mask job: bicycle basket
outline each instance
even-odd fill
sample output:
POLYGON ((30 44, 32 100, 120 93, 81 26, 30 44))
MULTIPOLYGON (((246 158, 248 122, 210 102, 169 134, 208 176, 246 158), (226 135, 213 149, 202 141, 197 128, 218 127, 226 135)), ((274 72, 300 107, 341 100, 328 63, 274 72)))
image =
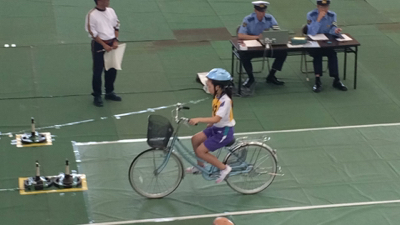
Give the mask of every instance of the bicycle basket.
POLYGON ((174 129, 168 119, 162 116, 158 115, 150 115, 148 119, 148 123, 147 140, 148 145, 153 148, 163 149, 167 147, 169 141, 171 136, 172 136, 174 129))

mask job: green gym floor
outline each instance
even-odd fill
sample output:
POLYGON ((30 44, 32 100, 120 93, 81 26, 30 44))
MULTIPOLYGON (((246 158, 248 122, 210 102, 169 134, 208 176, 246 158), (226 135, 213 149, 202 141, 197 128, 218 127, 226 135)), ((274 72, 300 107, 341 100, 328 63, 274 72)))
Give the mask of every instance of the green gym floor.
MULTIPOLYGON (((352 89, 354 56, 349 55, 348 79, 343 82, 350 88, 348 92, 340 92, 331 88, 331 80, 327 75, 322 78, 325 90, 317 95, 311 91, 313 80, 307 82, 300 70, 300 56, 290 56, 278 76, 287 83, 283 87, 272 86, 263 82, 267 71, 256 75, 258 81, 255 96, 233 99, 237 134, 258 137, 263 133, 272 139, 267 143, 277 150, 279 162, 284 176, 278 176, 269 188, 256 195, 247 196, 236 193, 224 183, 216 185, 197 176, 186 176, 177 190, 162 200, 148 200, 135 193, 128 183, 128 169, 133 158, 148 147, 144 140, 147 130, 147 115, 154 113, 170 117, 171 105, 181 102, 189 105, 192 109, 184 114, 188 117, 208 116, 211 111, 211 96, 206 94, 195 80, 196 74, 219 66, 230 70, 230 40, 244 17, 252 12, 251 0, 111 0, 111 5, 117 13, 121 22, 120 40, 127 43, 123 65, 116 82, 116 91, 123 98, 122 102, 105 102, 103 109, 92 105, 90 40, 84 29, 85 14, 94 6, 93 0, 0 0, 0 65, 1 69, 0 100, 0 224, 78 224, 101 223, 122 224, 199 225, 211 224, 214 218, 225 213, 236 225, 252 224, 297 225, 326 224, 383 224, 394 225, 400 223, 400 80, 400 0, 334 0, 330 8, 338 14, 338 24, 360 42, 358 66, 358 88, 352 89), (18 190, 18 177, 34 176, 36 161, 40 161, 42 175, 56 175, 64 171, 64 161, 67 157, 71 162, 71 169, 87 175, 88 191, 31 195, 20 195, 18 190), (18 148, 12 143, 16 134, 29 132, 31 116, 35 118, 37 127, 42 132, 50 132, 54 137, 53 146, 18 148), (3 48, 4 44, 16 44, 16 48, 3 48)), ((281 26, 300 36, 300 27, 306 23, 306 13, 315 7, 314 0, 270 0, 269 12, 274 15, 281 26)), ((205 127, 182 128, 181 136, 191 136, 205 127)), ((343 55, 339 54, 340 69, 343 70, 343 55)), ((187 137, 183 142, 189 146, 187 137)))

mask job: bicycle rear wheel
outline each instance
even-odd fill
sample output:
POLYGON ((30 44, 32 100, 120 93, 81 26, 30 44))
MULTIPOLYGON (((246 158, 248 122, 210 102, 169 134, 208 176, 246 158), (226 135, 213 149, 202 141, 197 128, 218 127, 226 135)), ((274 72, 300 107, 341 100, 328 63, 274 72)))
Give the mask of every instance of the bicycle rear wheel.
POLYGON ((224 162, 233 168, 231 174, 236 174, 234 172, 239 172, 235 175, 229 175, 226 181, 229 186, 236 191, 243 194, 254 194, 260 192, 268 187, 273 181, 276 175, 277 169, 277 162, 272 149, 265 145, 260 143, 249 143, 239 148, 227 156, 224 162))
POLYGON ((168 153, 166 150, 150 149, 139 154, 132 162, 129 171, 129 180, 132 187, 138 194, 148 198, 162 198, 172 193, 179 185, 183 177, 183 166, 181 161, 177 155, 172 152, 168 161, 164 168, 158 173, 156 171, 163 163, 168 153))

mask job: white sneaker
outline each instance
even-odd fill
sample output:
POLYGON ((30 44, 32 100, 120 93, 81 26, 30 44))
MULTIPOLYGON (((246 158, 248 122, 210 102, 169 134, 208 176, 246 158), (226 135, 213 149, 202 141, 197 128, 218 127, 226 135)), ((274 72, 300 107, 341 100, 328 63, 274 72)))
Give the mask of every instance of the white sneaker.
POLYGON ((226 169, 225 169, 221 171, 220 170, 220 175, 218 179, 217 178, 216 183, 218 183, 222 182, 231 171, 233 169, 228 165, 226 165, 226 169))
POLYGON ((186 173, 191 174, 199 174, 203 171, 201 171, 197 168, 193 166, 191 167, 186 168, 186 173))

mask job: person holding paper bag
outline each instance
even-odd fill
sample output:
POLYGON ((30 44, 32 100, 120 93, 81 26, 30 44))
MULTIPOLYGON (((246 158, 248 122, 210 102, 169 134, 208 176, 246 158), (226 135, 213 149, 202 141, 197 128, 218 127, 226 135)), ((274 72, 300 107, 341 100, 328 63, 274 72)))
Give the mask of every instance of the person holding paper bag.
MULTIPOLYGON (((118 40, 120 23, 114 10, 109 7, 110 0, 94 0, 97 6, 89 12, 86 17, 85 28, 88 33, 90 38, 92 38, 91 47, 93 63, 93 71, 92 84, 94 100, 94 105, 101 107, 103 106, 102 95, 102 75, 104 68, 104 53, 112 50, 118 48, 118 40)), ((121 97, 117 96, 114 92, 114 83, 116 79, 117 71, 113 68, 112 68, 105 72, 105 90, 106 92, 105 99, 115 101, 121 101, 121 97)))
MULTIPOLYGON (((254 1, 253 3, 255 10, 255 12, 245 17, 238 31, 238 38, 244 40, 257 40, 262 38, 262 31, 270 29, 279 29, 278 23, 273 16, 265 13, 269 4, 268 2, 262 1, 254 1)), ((270 50, 266 56, 275 58, 272 68, 267 77, 266 80, 267 83, 271 83, 277 85, 282 85, 285 83, 282 81, 277 79, 275 76, 276 70, 281 71, 287 56, 287 51, 274 51, 272 56, 270 50)), ((244 87, 250 88, 255 81, 253 73, 253 69, 251 59, 259 57, 263 57, 264 53, 262 52, 255 53, 253 52, 243 52, 241 55, 241 59, 243 66, 245 70, 248 75, 248 78, 243 84, 244 87)))
MULTIPOLYGON (((307 35, 325 34, 329 34, 333 35, 338 36, 343 29, 337 27, 336 13, 329 10, 330 0, 317 0, 317 9, 312 11, 307 14, 307 35)), ((315 49, 308 51, 313 58, 313 62, 315 74, 315 84, 313 87, 313 91, 317 93, 322 90, 322 83, 320 79, 323 70, 322 63, 322 57, 327 55, 328 59, 328 65, 330 76, 334 78, 333 87, 339 90, 343 91, 347 91, 346 86, 341 82, 339 78, 338 63, 337 53, 332 49, 315 49)))

